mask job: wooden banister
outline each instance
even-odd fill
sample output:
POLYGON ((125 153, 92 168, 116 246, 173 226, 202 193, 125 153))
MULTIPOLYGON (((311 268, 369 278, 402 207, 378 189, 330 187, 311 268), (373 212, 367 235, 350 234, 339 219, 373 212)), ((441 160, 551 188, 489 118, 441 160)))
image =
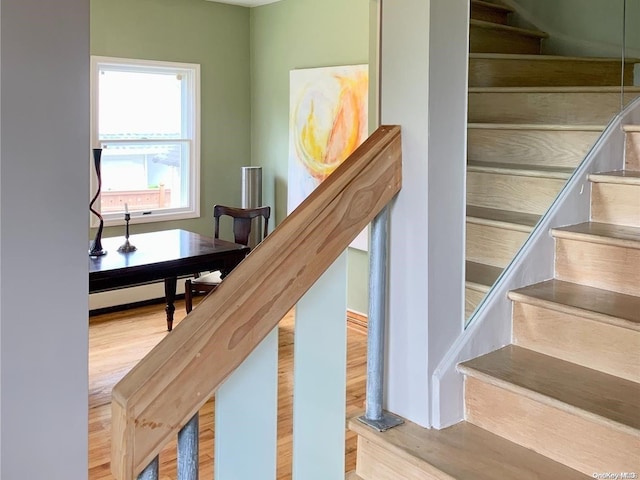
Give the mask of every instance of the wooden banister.
POLYGON ((372 135, 249 255, 222 283, 114 387, 112 395, 112 472, 118 480, 133 480, 204 404, 229 375, 234 371, 360 232, 401 188, 401 149, 400 126, 382 126, 372 135))

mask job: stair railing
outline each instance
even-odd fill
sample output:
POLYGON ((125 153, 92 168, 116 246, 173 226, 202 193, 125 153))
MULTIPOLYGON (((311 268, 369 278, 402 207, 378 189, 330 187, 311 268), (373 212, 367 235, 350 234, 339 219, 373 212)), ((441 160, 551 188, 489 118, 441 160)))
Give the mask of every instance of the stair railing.
MULTIPOLYGON (((401 139, 399 126, 383 126, 377 130, 226 278, 224 282, 195 309, 114 387, 112 395, 112 472, 117 480, 158 479, 158 455, 167 444, 178 436, 178 480, 198 479, 198 412, 224 382, 232 378, 235 372, 278 324, 285 315, 327 270, 365 226, 391 201, 401 188, 401 139)), ((274 474, 265 473, 263 478, 274 478, 274 474)), ((264 448, 276 449, 275 443, 264 448)), ((238 457, 248 453, 238 451, 238 457)))

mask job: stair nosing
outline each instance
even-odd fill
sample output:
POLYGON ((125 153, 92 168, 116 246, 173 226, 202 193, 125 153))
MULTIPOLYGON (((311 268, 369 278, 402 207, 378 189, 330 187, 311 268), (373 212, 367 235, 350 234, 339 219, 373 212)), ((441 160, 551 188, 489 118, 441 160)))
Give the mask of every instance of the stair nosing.
POLYGON ((602 183, 624 185, 636 185, 640 186, 640 175, 636 176, 625 176, 624 171, 593 173, 589 174, 588 178, 590 182, 595 183, 602 183))
POLYGON ((514 9, 505 5, 501 5, 481 0, 472 0, 472 4, 474 4, 489 8, 490 9, 507 13, 514 13, 514 9))
MULTIPOLYGON (((527 86, 523 87, 468 87, 468 93, 620 93, 620 87, 612 86, 550 86, 527 86)), ((640 86, 634 86, 632 87, 625 87, 625 93, 640 93, 640 86)))
MULTIPOLYGON (((494 59, 498 60, 502 59, 507 60, 520 60, 543 61, 580 61, 597 63, 598 62, 609 62, 617 64, 621 63, 621 58, 601 57, 586 57, 568 56, 556 55, 534 54, 495 53, 483 52, 474 52, 469 54, 469 59, 486 59, 490 60, 494 59)), ((625 58, 625 63, 635 64, 640 62, 640 59, 636 58, 625 58)))
MULTIPOLYGON (((512 222, 502 219, 485 217, 469 213, 469 207, 476 208, 489 213, 497 209, 478 207, 471 205, 467 205, 466 221, 473 224, 490 226, 515 231, 526 233, 531 233, 537 223, 524 223, 512 222)), ((540 216, 537 216, 539 221, 540 216)))
POLYGON ((479 292, 485 294, 485 295, 490 291, 491 287, 480 283, 471 281, 469 280, 465 280, 465 287, 479 292))
POLYGON ((466 221, 471 224, 487 226, 491 227, 500 228, 506 230, 530 234, 533 230, 534 227, 531 227, 524 225, 516 223, 504 221, 489 219, 484 218, 471 215, 466 215, 466 221))
MULTIPOLYGON (((521 289, 508 291, 508 298, 512 301, 539 307, 558 312, 575 316, 625 329, 636 331, 640 331, 640 324, 623 318, 592 310, 583 307, 571 305, 539 297, 532 294, 522 292, 521 289)), ((564 283, 572 283, 559 280, 555 280, 564 283)))
POLYGON ((535 165, 508 164, 508 163, 501 164, 485 162, 479 162, 471 160, 467 162, 467 172, 488 173, 499 175, 504 175, 551 179, 568 180, 573 173, 574 169, 570 168, 559 167, 554 170, 546 170, 535 165))
MULTIPOLYGON (((640 237, 637 239, 622 238, 595 233, 587 232, 578 232, 570 230, 571 228, 589 224, 610 226, 608 224, 593 222, 584 222, 586 223, 566 227, 552 228, 551 233, 554 238, 582 241, 590 243, 636 249, 640 249, 640 237)), ((631 227, 619 225, 612 226, 622 229, 634 230, 640 233, 640 227, 631 227)))
POLYGON ((476 290, 486 294, 490 290, 492 285, 497 281, 501 274, 504 270, 504 268, 494 266, 477 262, 465 261, 465 286, 476 290), (489 285, 472 280, 468 279, 467 275, 469 268, 469 264, 478 265, 491 270, 501 270, 498 274, 489 285))
POLYGON ((607 125, 602 125, 556 124, 533 124, 497 123, 475 122, 470 122, 466 125, 468 129, 487 130, 522 130, 545 131, 568 131, 591 132, 603 132, 607 125))
MULTIPOLYGON (((599 423, 603 423, 618 430, 640 438, 640 430, 634 427, 591 411, 582 408, 552 397, 527 387, 518 385, 506 380, 478 370, 471 366, 462 363, 457 366, 457 370, 464 375, 472 377, 494 386, 508 391, 553 408, 594 421, 599 423)), ((513 347, 524 350, 528 350, 542 356, 549 356, 518 346, 513 347)), ((570 363, 555 357, 550 357, 555 359, 559 362, 570 363)), ((579 367, 588 370, 593 370, 586 367, 579 367)))
POLYGON ((545 39, 550 36, 546 33, 541 31, 521 28, 507 25, 484 21, 482 20, 470 19, 470 26, 474 26, 486 29, 503 31, 530 37, 534 38, 545 39))

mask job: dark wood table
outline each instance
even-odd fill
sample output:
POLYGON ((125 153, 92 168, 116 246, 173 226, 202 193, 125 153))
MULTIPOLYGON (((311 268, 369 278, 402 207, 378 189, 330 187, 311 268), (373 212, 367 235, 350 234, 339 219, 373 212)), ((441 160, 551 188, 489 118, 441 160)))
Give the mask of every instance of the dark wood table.
POLYGON ((124 243, 124 237, 102 238, 102 245, 107 251, 106 255, 98 257, 89 257, 89 292, 92 293, 117 289, 164 280, 166 302, 167 328, 171 332, 175 308, 174 304, 178 277, 191 275, 197 272, 220 270, 223 277, 242 261, 249 251, 247 246, 213 238, 182 230, 175 229, 150 233, 131 235, 129 241, 138 250, 128 253, 118 253, 118 247, 124 243))

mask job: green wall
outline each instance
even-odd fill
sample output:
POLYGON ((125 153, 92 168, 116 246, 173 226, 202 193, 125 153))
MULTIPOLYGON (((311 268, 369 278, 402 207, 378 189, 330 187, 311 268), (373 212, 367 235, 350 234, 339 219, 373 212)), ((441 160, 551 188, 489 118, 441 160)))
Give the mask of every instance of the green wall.
MULTIPOLYGON (((375 25, 376 0, 288 0, 252 9, 199 0, 91 0, 91 54, 95 55, 199 63, 201 68, 201 219, 131 225, 134 233, 175 228, 183 228, 207 234, 211 232, 210 210, 214 203, 240 204, 241 166, 254 165, 263 166, 263 201, 274 208, 276 224, 286 217, 288 144, 289 75, 291 69, 347 64, 370 63, 370 51, 376 44, 369 37, 370 21, 375 25)), ((349 249, 349 309, 367 313, 367 252, 349 249)), ((123 226, 105 229, 105 235, 121 235, 123 226)), ((375 111, 370 102, 370 125, 375 127, 375 111)), ((373 93, 376 77, 369 76, 373 93)))
MULTIPOLYGON (((206 234, 212 233, 211 207, 216 203, 240 205, 241 166, 251 165, 250 49, 249 9, 201 0, 91 0, 90 53, 96 55, 197 63, 201 65, 201 217, 197 219, 132 225, 132 231, 136 233, 174 228, 183 228, 206 234)), ((122 233, 122 227, 110 227, 104 235, 117 235, 122 233)))
MULTIPOLYGON (((276 222, 281 222, 286 217, 288 160, 289 71, 295 69, 340 65, 370 63, 370 10, 375 2, 367 0, 283 0, 277 3, 251 9, 251 69, 252 131, 252 165, 263 166, 263 197, 266 203, 275 208, 276 222)), ((348 308, 367 313, 367 252, 350 249, 348 259, 348 308)), ((370 104, 370 112, 375 110, 370 104)))
POLYGON ((263 194, 266 202, 275 207, 278 224, 286 216, 288 151, 289 74, 291 69, 369 63, 369 0, 283 0, 276 3, 251 9, 251 50, 252 146, 252 164, 263 167, 263 194))
MULTIPOLYGON (((584 56, 621 56, 622 34, 623 0, 505 0, 505 3, 513 5, 521 15, 521 19, 552 35, 550 39, 544 42, 545 53, 584 56)), ((640 29, 636 28, 640 20, 640 1, 627 1, 626 19, 626 57, 640 57, 640 29)))

